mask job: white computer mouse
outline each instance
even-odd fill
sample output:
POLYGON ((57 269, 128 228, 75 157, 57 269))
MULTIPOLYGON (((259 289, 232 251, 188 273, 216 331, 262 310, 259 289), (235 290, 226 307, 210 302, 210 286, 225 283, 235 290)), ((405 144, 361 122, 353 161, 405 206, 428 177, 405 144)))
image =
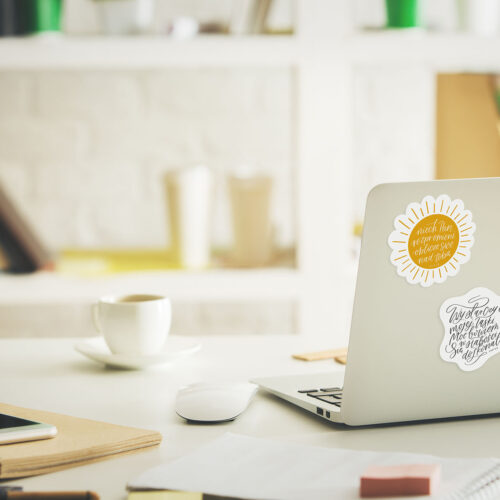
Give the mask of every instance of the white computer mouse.
POLYGON ((257 385, 249 383, 197 383, 182 388, 178 391, 175 404, 176 413, 183 418, 192 422, 223 422, 233 420, 247 408, 258 387, 257 385))

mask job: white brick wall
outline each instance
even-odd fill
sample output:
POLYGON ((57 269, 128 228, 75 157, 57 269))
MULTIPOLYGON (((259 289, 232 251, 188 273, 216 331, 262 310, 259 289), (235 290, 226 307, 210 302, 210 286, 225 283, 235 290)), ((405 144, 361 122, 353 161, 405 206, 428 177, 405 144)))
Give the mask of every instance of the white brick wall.
POLYGON ((354 131, 354 212, 358 220, 362 220, 367 194, 372 187, 379 183, 412 181, 433 179, 434 169, 434 120, 435 110, 433 74, 429 69, 418 66, 378 66, 357 68, 355 72, 354 131))
POLYGON ((1 110, 0 117, 7 117, 11 115, 15 116, 28 114, 32 104, 31 100, 33 96, 33 80, 27 76, 19 74, 4 74, 0 80, 0 108, 1 110))
POLYGON ((3 161, 21 162, 26 165, 35 164, 41 161, 46 162, 59 161, 76 162, 83 153, 86 147, 87 134, 83 124, 73 120, 61 120, 45 118, 34 116, 17 116, 2 111, 0 115, 0 154, 3 161))
POLYGON ((214 224, 214 244, 221 246, 230 243, 230 228, 224 174, 241 162, 248 161, 266 167, 276 178, 274 209, 280 244, 288 245, 293 242, 292 204, 290 183, 291 153, 291 71, 253 68, 232 70, 223 69, 146 71, 68 71, 0 73, 0 177, 51 247, 94 246, 166 246, 168 242, 162 176, 167 169, 195 162, 204 162, 214 169, 219 182, 214 224))
MULTIPOLYGON (((252 161, 269 169, 276 178, 274 208, 279 240, 283 245, 293 242, 291 167, 292 161, 292 114, 293 76, 291 71, 276 69, 228 69, 148 71, 26 72, 0 74, 0 177, 53 247, 71 246, 166 245, 168 241, 161 179, 165 169, 203 160, 217 171, 219 181, 214 230, 216 244, 227 244, 230 238, 228 201, 225 196, 224 173, 243 160, 252 161), (69 230, 67 219, 76 221, 69 230)), ((354 118, 355 148, 355 213, 362 214, 366 193, 374 183, 415 177, 432 155, 432 86, 429 75, 423 69, 408 67, 369 67, 356 69, 354 118)))
POLYGON ((75 72, 49 72, 37 74, 35 78, 35 99, 34 110, 37 115, 50 119, 54 118, 76 120, 106 122, 112 118, 116 120, 132 120, 144 115, 145 111, 144 102, 144 97, 138 76, 125 73, 104 71, 87 73, 75 72))

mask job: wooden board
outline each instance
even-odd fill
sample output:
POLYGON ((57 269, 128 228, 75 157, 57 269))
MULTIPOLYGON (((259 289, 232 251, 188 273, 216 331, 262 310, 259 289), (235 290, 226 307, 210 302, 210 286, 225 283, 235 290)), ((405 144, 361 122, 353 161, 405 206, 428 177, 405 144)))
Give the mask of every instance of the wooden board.
POLYGON ((313 352, 297 354, 292 355, 293 358, 305 361, 314 361, 328 359, 335 359, 338 357, 343 357, 347 355, 347 347, 343 347, 345 348, 341 348, 329 350, 313 352))
POLYGON ((500 176, 500 138, 498 130, 498 114, 495 98, 495 89, 493 77, 489 75, 479 74, 442 74, 437 76, 436 131, 436 179, 491 177, 500 176))

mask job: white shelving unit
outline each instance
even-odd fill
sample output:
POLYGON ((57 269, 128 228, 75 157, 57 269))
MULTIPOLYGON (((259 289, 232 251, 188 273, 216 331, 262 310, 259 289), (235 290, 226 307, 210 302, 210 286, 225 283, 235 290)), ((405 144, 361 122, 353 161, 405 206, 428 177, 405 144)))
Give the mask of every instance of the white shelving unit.
MULTIPOLYGON (((6 40, 0 42, 0 70, 87 68, 91 69, 226 66, 282 66, 295 68, 295 164, 290 168, 296 184, 297 261, 295 268, 250 270, 216 270, 198 273, 174 272, 133 274, 93 280, 75 279, 42 274, 30 277, 3 277, 0 281, 0 304, 12 301, 89 300, 114 288, 146 289, 167 293, 175 298, 201 300, 208 298, 226 300, 296 300, 298 305, 299 331, 311 337, 325 338, 328 343, 341 345, 347 338, 356 271, 351 252, 352 134, 353 74, 356 67, 374 64, 418 64, 428 69, 430 79, 438 72, 469 71, 500 71, 500 39, 487 39, 455 34, 430 34, 423 31, 401 32, 359 32, 354 29, 351 20, 351 6, 349 0, 296 0, 296 34, 292 36, 253 36, 249 37, 207 36, 185 41, 174 41, 162 38, 108 38, 104 37, 6 40)), ((422 168, 432 176, 433 157, 422 168)))
POLYGON ((382 31, 355 31, 347 36, 335 46, 332 52, 333 57, 340 59, 344 58, 350 61, 351 65, 358 65, 389 64, 394 65, 403 64, 408 65, 419 64, 434 72, 487 72, 500 70, 500 61, 497 54, 500 49, 500 38, 481 37, 463 33, 435 33, 422 30, 410 31, 382 31))
MULTIPOLYGON (((144 289, 166 293, 174 298, 196 300, 294 300, 298 303, 299 332, 318 337, 327 336, 327 342, 332 342, 332 332, 337 332, 341 344, 347 336, 355 270, 349 251, 350 239, 350 222, 346 214, 350 205, 350 137, 344 133, 349 129, 351 80, 349 58, 340 50, 349 32, 349 5, 347 1, 309 0, 296 0, 296 34, 292 36, 258 36, 244 37, 210 36, 181 41, 149 37, 127 38, 92 37, 86 38, 40 38, 1 40, 0 45, 0 70, 98 69, 224 66, 279 66, 295 68, 295 163, 290 169, 296 184, 297 254, 296 267, 287 269, 238 270, 217 270, 198 273, 174 272, 132 274, 99 279, 79 279, 42 273, 35 276, 3 277, 0 283, 0 304, 81 301, 89 301, 111 290, 144 289)), ((358 43, 354 37, 348 44, 358 43)))
MULTIPOLYGON (((201 35, 195 38, 186 40, 174 40, 157 36, 115 37, 106 36, 9 38, 0 41, 0 70, 103 69, 143 69, 165 67, 246 66, 301 67, 306 62, 307 41, 301 36, 275 36, 257 35, 249 36, 201 35)), ((336 37, 335 43, 328 47, 328 62, 343 61, 350 65, 375 64, 423 64, 441 72, 472 71, 493 71, 499 69, 500 38, 488 38, 456 33, 431 33, 424 31, 396 32, 382 31, 355 31, 336 37)), ((325 47, 314 46, 316 50, 323 52, 325 47)))
MULTIPOLYGON (((0 40, 0 71, 33 70, 131 69, 138 70, 155 68, 224 67, 252 66, 295 67, 298 63, 299 52, 296 38, 291 36, 260 36, 236 37, 212 35, 181 41, 160 37, 106 37, 102 36, 78 37, 38 37, 0 40)), ((77 303, 90 303, 103 294, 141 290, 167 295, 176 301, 211 301, 240 302, 300 300, 301 276, 299 270, 290 266, 247 270, 218 269, 196 272, 180 271, 141 272, 89 278, 42 272, 34 275, 20 276, 3 275, 0 279, 0 306, 12 304, 77 303)))
POLYGON ((11 70, 90 69, 142 69, 168 67, 241 66, 255 65, 264 66, 290 66, 297 62, 298 51, 295 38, 291 36, 244 36, 206 35, 186 40, 178 40, 155 36, 118 37, 100 36, 72 37, 73 36, 59 36, 5 39, 0 42, 0 70, 5 71, 11 70))

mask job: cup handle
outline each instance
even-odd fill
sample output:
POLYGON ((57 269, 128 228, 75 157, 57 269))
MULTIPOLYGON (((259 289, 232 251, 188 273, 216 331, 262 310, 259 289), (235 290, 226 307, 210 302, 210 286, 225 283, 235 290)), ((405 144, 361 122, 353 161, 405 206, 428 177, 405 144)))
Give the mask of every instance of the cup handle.
POLYGON ((101 323, 100 325, 99 316, 99 308, 97 303, 93 304, 92 305, 92 317, 94 325, 94 326, 98 332, 102 334, 101 323))

